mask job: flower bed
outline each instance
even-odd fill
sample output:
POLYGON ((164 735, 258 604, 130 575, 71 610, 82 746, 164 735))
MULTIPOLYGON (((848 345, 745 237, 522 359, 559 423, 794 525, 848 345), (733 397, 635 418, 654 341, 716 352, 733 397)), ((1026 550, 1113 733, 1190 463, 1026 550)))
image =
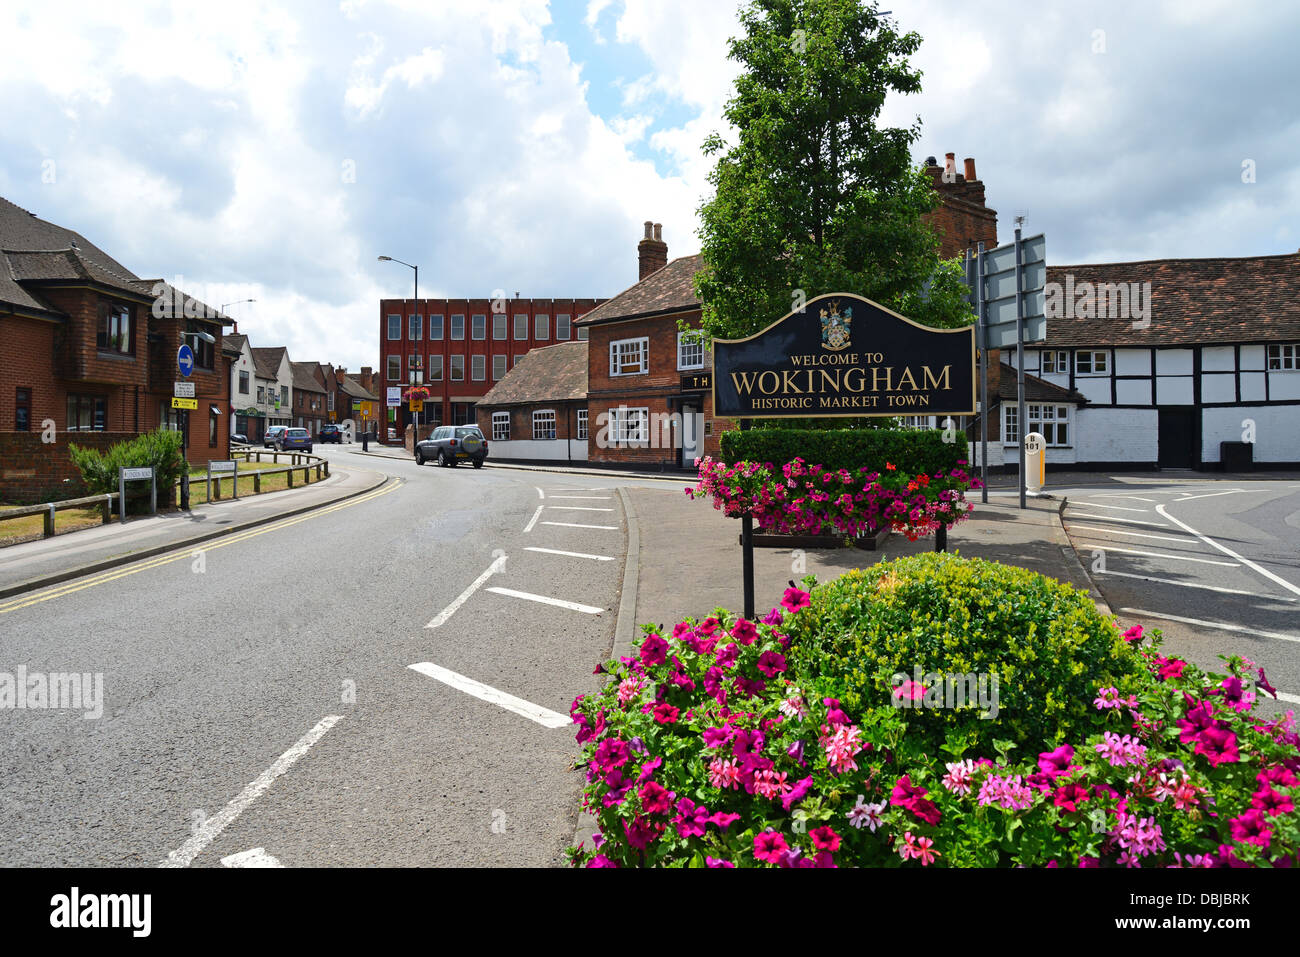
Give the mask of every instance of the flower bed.
MULTIPOLYGON (((1262 670, 1241 658, 1230 658, 1224 675, 1211 675, 1160 652, 1159 633, 1146 640, 1139 626, 1118 637, 1131 665, 1125 690, 1098 681, 1085 716, 1051 738, 993 738, 991 746, 973 745, 959 727, 945 729, 940 746, 915 709, 863 700, 857 708, 845 705, 825 669, 812 669, 805 650, 786 633, 816 629, 814 596, 791 586, 780 607, 755 623, 721 611, 701 620, 685 619, 666 634, 648 625, 633 657, 610 663, 611 680, 601 692, 575 700, 572 711, 588 772, 584 803, 596 815, 600 830, 592 845, 570 849, 572 863, 594 867, 625 866, 1289 866, 1299 862, 1300 747, 1291 712, 1272 722, 1254 715, 1255 687, 1271 692, 1262 670)), ((899 705, 919 696, 906 681, 893 694, 899 705)), ((963 561, 946 556, 917 556, 911 562, 963 561)))
POLYGON ((731 466, 707 457, 699 460, 699 483, 685 492, 690 497, 712 498, 713 507, 734 518, 751 513, 760 531, 791 535, 833 533, 856 539, 886 527, 905 534, 912 540, 964 520, 974 507, 964 497, 967 490, 980 487, 979 481, 960 468, 910 475, 887 463, 884 474, 864 467, 856 471, 828 469, 798 458, 778 469, 770 463, 740 462, 731 466))

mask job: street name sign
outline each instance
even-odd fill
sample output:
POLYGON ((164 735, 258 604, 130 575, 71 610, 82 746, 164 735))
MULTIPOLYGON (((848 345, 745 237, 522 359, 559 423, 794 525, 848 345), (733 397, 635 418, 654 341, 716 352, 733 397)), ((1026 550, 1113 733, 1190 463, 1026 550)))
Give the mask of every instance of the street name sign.
POLYGON ((144 480, 153 478, 153 467, 139 467, 137 468, 123 468, 121 478, 127 481, 144 480))
POLYGON ((174 409, 183 410, 196 411, 198 407, 198 403, 197 399, 189 398, 173 397, 171 401, 171 407, 174 409))
POLYGON ((237 465, 236 460, 214 460, 209 462, 209 471, 213 473, 232 473, 236 471, 237 465))
POLYGON ((174 384, 174 396, 181 398, 195 398, 196 394, 194 382, 176 381, 174 384))
POLYGON ((735 340, 713 339, 714 365, 712 386, 714 415, 731 418, 844 417, 919 415, 971 415, 975 413, 976 354, 974 325, 945 330, 923 326, 858 295, 846 293, 819 295, 751 337, 735 340))

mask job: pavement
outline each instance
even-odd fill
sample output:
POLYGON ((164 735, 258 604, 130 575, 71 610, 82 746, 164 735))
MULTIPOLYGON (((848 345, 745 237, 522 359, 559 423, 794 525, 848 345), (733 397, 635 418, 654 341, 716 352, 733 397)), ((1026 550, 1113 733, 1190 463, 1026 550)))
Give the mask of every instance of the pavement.
POLYGON ((0 599, 178 549, 184 548, 326 506, 370 492, 386 482, 384 473, 366 469, 333 469, 329 477, 311 485, 195 506, 188 512, 178 511, 130 517, 124 525, 116 522, 0 549, 0 599))

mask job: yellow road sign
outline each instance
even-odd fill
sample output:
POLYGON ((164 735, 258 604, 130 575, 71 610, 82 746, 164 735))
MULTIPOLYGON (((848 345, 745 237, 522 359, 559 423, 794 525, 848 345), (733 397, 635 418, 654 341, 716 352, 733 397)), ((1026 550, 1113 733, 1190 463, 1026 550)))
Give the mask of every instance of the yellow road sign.
POLYGON ((173 397, 171 401, 171 407, 174 409, 181 409, 193 411, 197 410, 198 406, 198 399, 173 397))
POLYGON ((410 400, 409 404, 411 413, 418 413, 423 411, 424 400, 410 400))

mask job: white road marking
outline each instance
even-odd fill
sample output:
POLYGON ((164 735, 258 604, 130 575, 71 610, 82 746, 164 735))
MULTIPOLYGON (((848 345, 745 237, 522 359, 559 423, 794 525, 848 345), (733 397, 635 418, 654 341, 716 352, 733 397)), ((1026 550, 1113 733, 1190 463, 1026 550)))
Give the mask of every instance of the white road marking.
POLYGON ((488 591, 505 596, 527 600, 590 614, 601 614, 605 609, 592 606, 506 588, 496 587, 490 587, 488 591))
POLYGON ((1162 540, 1182 542, 1189 542, 1196 540, 1190 536, 1183 535, 1179 536, 1154 535, 1142 533, 1138 533, 1117 529, 1108 529, 1097 526, 1082 525, 1069 523, 1067 529, 1086 529, 1106 532, 1107 534, 1122 535, 1157 540, 1162 540))
POLYGON ((1296 602, 1295 598, 1255 593, 1250 591, 1160 578, 1136 574, 1107 570, 1096 572, 1100 574, 1129 578, 1184 587, 1188 587, 1228 594, 1236 594, 1282 602, 1296 602))
POLYGON ((1119 553, 1184 561, 1228 567, 1239 567, 1237 563, 1212 560, 1172 554, 1129 549, 1112 546, 1107 546, 1105 550, 1119 553))
POLYGON ((607 561, 613 560, 613 556, 607 556, 566 551, 539 547, 525 547, 524 550, 570 557, 607 561))
POLYGON ((553 505, 545 507, 555 510, 573 510, 595 512, 610 512, 615 511, 611 508, 603 507, 579 506, 556 506, 553 505))
POLYGON ((221 811, 198 826, 193 836, 178 849, 169 853, 161 867, 186 867, 249 806, 336 724, 344 718, 339 715, 329 715, 322 719, 305 735, 280 757, 265 771, 249 784, 221 811))
POLYGON ((1193 499, 1198 499, 1210 497, 1214 497, 1231 494, 1245 493, 1244 489, 1235 489, 1231 490, 1213 493, 1209 493, 1198 495, 1183 495, 1173 501, 1183 501, 1193 499))
POLYGON ((1086 503, 1088 507, 1094 507, 1135 512, 1149 512, 1152 510, 1141 508, 1137 508, 1122 506, 1110 505, 1103 503, 1099 503, 1088 501, 1086 503))
POLYGON ((611 526, 595 525, 546 521, 541 523, 543 525, 589 529, 610 530, 618 530, 618 526, 611 526))
POLYGON ((1127 607, 1119 609, 1122 612, 1206 627, 1220 630, 1300 643, 1300 636, 1264 631, 1227 623, 1183 617, 1141 609, 1127 607))
POLYGON ((538 506, 532 517, 527 524, 522 533, 529 533, 534 527, 542 513, 544 506, 538 506))
POLYGON ((609 500, 610 496, 582 495, 552 495, 552 499, 575 500, 609 500))
POLYGON ((1165 505, 1157 505, 1157 512, 1163 516, 1218 550, 1242 563, 1296 595, 1300 595, 1300 587, 1291 583, 1205 535, 1165 511, 1165 505))
POLYGON ((1300 696, 1293 695, 1283 692, 1276 692, 1277 699, 1289 702, 1295 704, 1300 704, 1300 696))
POLYGON ((1138 500, 1155 504, 1158 500, 1151 499, 1140 496, 1112 493, 1094 493, 1093 497, 1115 497, 1138 500))
POLYGON ((431 663, 425 662, 407 666, 412 670, 485 701, 495 704, 505 709, 549 728, 560 728, 572 723, 569 717, 537 705, 431 663))
POLYGON ((1156 527, 1171 527, 1166 523, 1128 519, 1105 515, 1099 515, 1087 513, 1078 513, 1070 512, 1070 519, 1081 518, 1112 522, 1119 522, 1127 524, 1135 524, 1156 527))
POLYGON ((436 628, 446 623, 485 581, 503 567, 506 561, 506 555, 501 555, 468 587, 449 605, 424 627, 429 628, 436 628))
POLYGON ((535 490, 538 491, 539 499, 546 499, 542 488, 538 487, 535 487, 535 490))
POLYGON ((267 853, 264 848, 258 847, 221 858, 221 864, 228 868, 280 868, 284 866, 278 859, 267 853))

